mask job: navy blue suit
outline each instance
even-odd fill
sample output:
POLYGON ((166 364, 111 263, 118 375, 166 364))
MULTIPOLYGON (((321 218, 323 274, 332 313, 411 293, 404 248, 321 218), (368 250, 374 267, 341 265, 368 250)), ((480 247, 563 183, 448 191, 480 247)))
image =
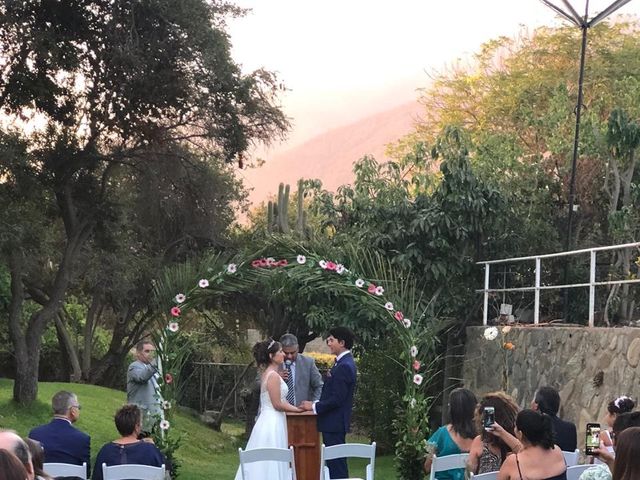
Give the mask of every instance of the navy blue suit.
MULTIPOLYGON (((317 419, 318 429, 323 435, 324 445, 329 446, 345 443, 346 432, 350 431, 350 426, 354 392, 356 383, 356 367, 352 354, 347 352, 331 369, 325 380, 320 399, 315 405, 315 410, 318 415, 317 419)), ((346 458, 327 461, 331 478, 345 478, 349 477, 346 458)))
POLYGON ((64 463, 80 465, 86 461, 88 471, 90 466, 90 436, 72 426, 70 422, 61 418, 55 418, 49 423, 36 427, 29 432, 29 438, 40 442, 44 450, 44 463, 64 463))

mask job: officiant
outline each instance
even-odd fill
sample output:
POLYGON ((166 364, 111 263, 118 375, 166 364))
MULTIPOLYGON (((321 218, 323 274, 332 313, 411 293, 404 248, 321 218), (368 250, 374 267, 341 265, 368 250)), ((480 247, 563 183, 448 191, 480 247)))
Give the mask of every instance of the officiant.
POLYGON ((293 405, 299 405, 304 401, 316 401, 320 399, 323 385, 322 377, 317 367, 313 358, 305 356, 299 353, 298 338, 292 334, 285 334, 279 339, 285 356, 285 361, 282 368, 279 373, 287 384, 289 391, 287 395, 287 401, 293 405))

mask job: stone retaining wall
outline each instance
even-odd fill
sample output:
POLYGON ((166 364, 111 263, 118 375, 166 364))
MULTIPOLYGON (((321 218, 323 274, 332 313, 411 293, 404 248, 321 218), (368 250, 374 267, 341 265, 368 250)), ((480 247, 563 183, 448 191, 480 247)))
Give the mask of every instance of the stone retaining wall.
POLYGON ((575 423, 579 429, 578 446, 584 449, 584 431, 586 422, 595 421, 604 424, 607 403, 621 394, 631 395, 636 402, 640 395, 640 375, 638 366, 640 362, 640 328, 594 328, 563 326, 550 326, 540 327, 525 326, 512 328, 506 335, 500 335, 494 340, 486 340, 483 335, 485 327, 468 327, 463 372, 464 385, 479 395, 502 388, 505 350, 501 346, 508 341, 515 347, 508 352, 507 366, 509 386, 508 391, 524 409, 528 407, 538 386, 549 385, 559 390, 562 403, 560 416, 575 423))

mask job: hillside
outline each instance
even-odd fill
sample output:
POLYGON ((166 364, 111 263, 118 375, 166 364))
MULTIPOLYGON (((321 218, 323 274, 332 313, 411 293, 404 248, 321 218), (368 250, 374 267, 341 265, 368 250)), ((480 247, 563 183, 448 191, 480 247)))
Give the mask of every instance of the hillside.
POLYGON ((370 154, 381 160, 385 158, 384 154, 386 145, 411 132, 421 108, 417 102, 411 102, 365 118, 357 122, 333 129, 283 153, 265 157, 266 162, 262 167, 243 171, 242 175, 247 186, 253 189, 249 197, 252 204, 257 205, 275 193, 280 182, 295 184, 299 178, 318 178, 322 180, 324 188, 334 191, 338 186, 353 181, 352 168, 353 163, 366 154, 370 154))
MULTIPOLYGON (((81 414, 76 426, 91 435, 91 445, 92 467, 98 452, 102 445, 119 437, 113 419, 114 412, 125 403, 126 397, 124 392, 97 386, 80 384, 39 382, 38 401, 28 407, 22 407, 11 401, 13 382, 7 379, 0 379, 0 427, 16 430, 21 436, 26 436, 31 428, 49 421, 51 417, 50 399, 57 391, 64 390, 75 392, 82 407, 81 414)), ((215 432, 188 414, 177 412, 172 423, 182 440, 177 456, 181 462, 179 473, 179 480, 233 480, 238 466, 238 447, 244 447, 244 425, 236 421, 225 421, 222 426, 222 432, 215 432)), ((376 471, 377 477, 391 480, 395 479, 392 455, 376 458, 376 471)), ((364 469, 364 460, 354 459, 349 462, 351 468, 362 473, 364 469)), ((350 437, 348 441, 366 441, 365 439, 350 437)))

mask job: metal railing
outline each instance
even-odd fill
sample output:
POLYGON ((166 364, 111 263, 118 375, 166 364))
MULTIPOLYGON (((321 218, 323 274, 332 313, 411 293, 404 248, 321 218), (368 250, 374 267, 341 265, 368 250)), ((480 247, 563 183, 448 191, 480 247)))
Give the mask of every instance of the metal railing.
POLYGON ((488 324, 488 302, 490 293, 534 291, 534 324, 539 324, 540 291, 544 290, 589 287, 589 317, 588 322, 590 327, 594 327, 595 293, 596 287, 608 285, 640 283, 640 279, 613 280, 596 282, 596 256, 598 252, 640 247, 640 242, 633 243, 585 249, 549 254, 533 256, 511 258, 478 262, 478 265, 485 265, 485 272, 484 289, 477 291, 484 293, 483 319, 483 326, 488 324), (541 285, 540 279, 541 275, 541 260, 546 259, 587 254, 590 254, 590 270, 589 281, 585 283, 580 283, 557 285, 541 285), (503 288, 491 289, 489 283, 491 265, 520 262, 535 261, 535 281, 533 286, 529 287, 503 288))

